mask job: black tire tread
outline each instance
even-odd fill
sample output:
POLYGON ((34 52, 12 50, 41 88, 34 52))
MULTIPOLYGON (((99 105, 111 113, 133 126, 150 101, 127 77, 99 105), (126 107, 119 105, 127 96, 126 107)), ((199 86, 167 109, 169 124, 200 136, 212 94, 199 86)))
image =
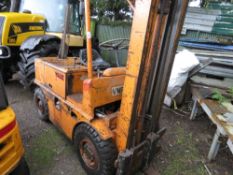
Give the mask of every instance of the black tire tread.
POLYGON ((49 110, 47 101, 45 96, 43 92, 40 88, 36 88, 34 92, 34 103, 36 103, 36 99, 37 97, 41 99, 43 101, 44 113, 41 113, 39 110, 38 108, 38 110, 39 118, 43 121, 49 121, 49 110))
POLYGON ((78 148, 78 144, 79 134, 86 134, 93 142, 96 147, 99 154, 100 160, 102 165, 101 166, 101 171, 97 172, 94 173, 87 170, 85 166, 85 164, 82 160, 82 159, 79 154, 79 158, 84 169, 86 170, 87 174, 100 175, 111 175, 115 174, 115 170, 114 163, 117 158, 117 150, 115 145, 111 139, 107 140, 102 140, 96 130, 91 127, 90 125, 86 124, 80 124, 77 128, 75 132, 74 139, 74 144, 76 148, 78 148))
POLYGON ((17 168, 11 173, 9 174, 12 175, 30 175, 30 171, 27 163, 24 157, 23 157, 20 162, 18 166, 19 167, 15 167, 17 168))
POLYGON ((20 83, 25 87, 31 87, 34 81, 35 73, 34 62, 36 58, 45 57, 51 56, 58 55, 59 47, 59 43, 55 41, 50 41, 46 43, 42 43, 33 50, 20 50, 20 61, 18 62, 19 72, 20 76, 19 74, 20 83))

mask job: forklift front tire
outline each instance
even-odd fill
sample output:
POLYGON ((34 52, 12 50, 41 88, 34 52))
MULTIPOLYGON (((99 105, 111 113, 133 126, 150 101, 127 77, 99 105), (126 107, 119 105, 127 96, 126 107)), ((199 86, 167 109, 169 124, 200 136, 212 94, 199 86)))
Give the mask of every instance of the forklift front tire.
POLYGON ((48 105, 46 98, 43 92, 40 88, 36 88, 34 92, 34 102, 37 108, 38 114, 39 114, 39 118, 44 121, 48 121, 49 120, 48 105))
POLYGON ((25 159, 26 158, 22 158, 19 164, 16 168, 10 175, 30 175, 30 173, 28 165, 25 159))
POLYGON ((102 140, 97 132, 92 127, 87 124, 80 124, 75 131, 74 136, 74 145, 76 150, 77 148, 78 157, 80 161, 82 166, 88 175, 111 175, 115 174, 115 170, 114 163, 117 158, 117 150, 111 139, 107 140, 102 140))

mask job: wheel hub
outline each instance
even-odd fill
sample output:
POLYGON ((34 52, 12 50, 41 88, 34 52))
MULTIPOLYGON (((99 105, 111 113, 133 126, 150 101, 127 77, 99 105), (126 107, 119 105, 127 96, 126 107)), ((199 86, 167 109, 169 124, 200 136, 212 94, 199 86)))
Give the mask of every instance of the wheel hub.
POLYGON ((94 145, 90 140, 91 139, 86 138, 82 140, 80 144, 80 149, 79 147, 81 155, 81 156, 86 165, 87 166, 91 169, 95 170, 98 169, 99 165, 99 159, 97 151, 94 145))
POLYGON ((39 111, 43 113, 44 109, 43 111, 43 103, 41 99, 37 98, 36 100, 36 104, 39 110, 39 111))

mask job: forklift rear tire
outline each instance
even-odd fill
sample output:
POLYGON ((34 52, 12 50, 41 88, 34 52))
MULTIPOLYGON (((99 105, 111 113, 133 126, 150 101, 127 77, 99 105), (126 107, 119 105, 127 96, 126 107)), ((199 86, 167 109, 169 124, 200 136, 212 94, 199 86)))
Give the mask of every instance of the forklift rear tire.
POLYGON ((36 88, 34 92, 34 102, 37 108, 37 110, 39 114, 39 118, 44 121, 48 121, 49 119, 48 104, 45 96, 43 92, 40 88, 36 88))
POLYGON ((82 166, 88 175, 111 175, 115 174, 115 169, 114 165, 115 161, 117 158, 117 151, 116 147, 112 141, 111 139, 107 140, 102 140, 97 132, 92 127, 87 124, 80 124, 75 131, 74 136, 74 141, 75 149, 77 149, 78 157, 80 161, 82 166))
POLYGON ((10 175, 30 175, 30 173, 28 165, 25 159, 26 158, 22 158, 19 164, 16 168, 10 175))

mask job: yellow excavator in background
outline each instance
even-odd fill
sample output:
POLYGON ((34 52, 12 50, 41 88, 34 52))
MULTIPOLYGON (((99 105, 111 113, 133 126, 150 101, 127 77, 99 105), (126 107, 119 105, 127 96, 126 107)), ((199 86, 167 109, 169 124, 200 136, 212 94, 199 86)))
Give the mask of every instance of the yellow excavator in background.
MULTIPOLYGON (((4 2, 0 2, 1 9, 10 10, 9 12, 0 13, 0 71, 2 74, 5 82, 10 79, 14 73, 18 72, 19 77, 21 84, 27 87, 31 86, 34 80, 34 62, 35 58, 51 56, 57 56, 59 51, 60 44, 62 39, 63 31, 66 30, 66 33, 69 34, 69 49, 66 54, 70 56, 78 56, 80 49, 84 48, 85 33, 83 29, 84 24, 82 10, 80 7, 83 1, 73 0, 8 0, 4 0, 4 2), (66 15, 66 11, 68 11, 69 15, 66 15), (69 22, 69 26, 66 26, 67 22, 69 22)), ((94 36, 95 28, 95 22, 92 21, 92 33, 94 36)))
POLYGON ((138 170, 146 168, 149 166, 155 155, 158 141, 165 132, 165 129, 161 129, 159 125, 159 118, 178 43, 179 38, 188 4, 188 0, 136 0, 130 3, 134 13, 129 49, 127 67, 110 67, 92 47, 92 40, 90 18, 90 0, 85 0, 85 10, 87 42, 87 50, 81 50, 80 57, 76 57, 64 59, 58 59, 54 57, 45 58, 36 60, 35 64, 36 76, 35 82, 38 86, 34 95, 34 100, 38 110, 40 118, 44 120, 49 120, 64 132, 69 139, 73 141, 81 163, 87 174, 92 175, 113 175, 111 174, 123 175, 135 174, 138 170))
POLYGON ((15 114, 11 107, 9 106, 1 74, 0 75, 0 175, 29 175, 29 169, 27 163, 24 158, 24 149, 22 144, 21 137, 19 132, 19 128, 17 123, 15 114))

